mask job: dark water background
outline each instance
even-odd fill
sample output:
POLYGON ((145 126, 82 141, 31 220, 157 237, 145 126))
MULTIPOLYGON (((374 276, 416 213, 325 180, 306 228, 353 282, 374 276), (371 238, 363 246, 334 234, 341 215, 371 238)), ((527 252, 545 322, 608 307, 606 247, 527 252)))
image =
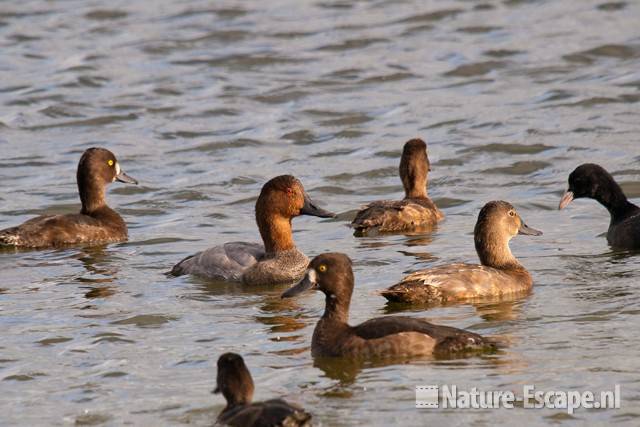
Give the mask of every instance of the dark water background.
POLYGON ((244 355, 257 383, 256 399, 282 395, 313 412, 319 425, 549 424, 609 423, 637 425, 640 414, 639 256, 611 253, 604 238, 609 214, 593 201, 576 201, 565 211, 556 211, 569 172, 582 162, 598 162, 611 171, 632 199, 640 196, 640 3, 633 1, 266 1, 35 1, 0 2, 0 227, 12 226, 43 212, 73 212, 79 209, 74 174, 81 151, 96 144, 113 149, 127 173, 141 180, 138 187, 113 184, 108 197, 130 225, 130 242, 103 247, 0 254, 0 425, 134 424, 139 425, 209 425, 223 405, 221 396, 212 396, 217 355, 230 350, 244 355), (405 312, 508 340, 510 346, 500 354, 456 360, 427 361, 355 370, 339 366, 333 371, 315 367, 308 351, 311 333, 324 305, 319 295, 282 303, 278 289, 255 292, 189 278, 167 279, 161 274, 186 255, 223 241, 259 239, 253 216, 254 199, 265 180, 282 173, 295 174, 322 206, 340 213, 338 220, 294 219, 296 244, 310 256, 329 250, 346 252, 354 259, 357 282, 351 313, 353 323, 390 312, 376 292, 416 269, 453 261, 476 262, 471 233, 480 207, 492 198, 514 203, 529 224, 546 232, 539 238, 520 236, 511 241, 513 252, 534 275, 535 293, 517 302, 405 312), (432 166, 430 193, 448 216, 436 233, 420 236, 391 236, 355 239, 345 226, 360 205, 372 199, 401 197, 397 168, 402 143, 415 135, 427 139, 432 166), (571 417, 558 410, 431 411, 414 409, 414 385, 447 384, 491 390, 520 390, 525 383, 547 390, 607 390, 617 383, 622 388, 622 410, 579 411, 571 417))

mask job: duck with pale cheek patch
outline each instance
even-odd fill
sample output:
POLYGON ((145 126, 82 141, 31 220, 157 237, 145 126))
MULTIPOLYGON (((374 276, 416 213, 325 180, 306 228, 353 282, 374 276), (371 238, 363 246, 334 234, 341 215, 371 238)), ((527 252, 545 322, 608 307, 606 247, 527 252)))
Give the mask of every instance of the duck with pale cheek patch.
POLYGON ((603 168, 596 164, 583 164, 578 167, 570 174, 568 179, 569 187, 560 201, 559 209, 563 209, 575 199, 582 198, 590 198, 596 200, 610 212, 610 222, 607 234, 607 242, 613 247, 619 249, 640 249, 640 208, 629 201, 621 188, 610 174, 603 168))
POLYGON ((217 375, 217 386, 213 393, 222 393, 228 403, 217 419, 217 425, 222 425, 242 427, 271 427, 282 426, 297 427, 310 426, 312 416, 301 408, 291 404, 281 399, 273 399, 262 402, 252 403, 254 384, 250 373, 241 356, 234 353, 225 353, 219 357, 217 364, 218 368, 217 375))
POLYGON ((426 143, 420 139, 413 139, 404 144, 399 170, 405 193, 405 199, 398 201, 375 201, 368 204, 359 211, 352 223, 356 235, 364 235, 370 232, 402 232, 425 231, 431 229, 444 218, 444 214, 437 208, 435 204, 427 195, 427 189, 428 173, 431 169, 427 153, 426 143))
POLYGON ((128 237, 126 224, 120 215, 106 204, 105 195, 106 186, 115 181, 137 185, 137 181, 122 171, 114 154, 103 148, 89 148, 83 154, 79 162, 77 172, 77 183, 82 206, 80 214, 52 215, 45 215, 34 218, 18 226, 0 230, 0 245, 29 248, 43 248, 85 243, 92 244, 99 244, 126 241, 128 237))
POLYGON ((241 282, 248 285, 268 285, 292 283, 303 275, 309 261, 307 257, 296 248, 293 239, 291 222, 292 218, 302 215, 307 215, 328 218, 336 215, 318 207, 308 196, 299 180, 289 175, 283 175, 272 179, 264 185, 256 203, 255 210, 256 219, 263 243, 232 242, 210 248, 184 259, 174 266, 170 273, 175 276, 190 274, 206 278, 235 282, 241 282))
POLYGON ((383 296, 392 302, 414 303, 434 305, 461 302, 476 302, 485 299, 507 298, 527 294, 530 290, 533 283, 531 275, 514 257, 509 247, 509 242, 516 234, 535 236, 542 235, 542 232, 527 226, 510 203, 503 201, 488 202, 481 210, 474 231, 475 248, 482 265, 460 263, 441 266, 415 272, 407 276, 395 285, 382 292, 383 296))
POLYGON ((325 253, 314 258, 310 264, 304 278, 296 285, 283 293, 282 298, 289 298, 309 290, 319 291, 325 294, 325 311, 315 328, 312 340, 311 349, 313 357, 346 357, 359 360, 444 355, 465 352, 489 351, 495 349, 495 344, 480 335, 452 327, 435 325, 419 318, 396 316, 388 316, 371 319, 356 326, 349 326, 349 309, 354 286, 354 278, 350 258, 341 253, 325 253))

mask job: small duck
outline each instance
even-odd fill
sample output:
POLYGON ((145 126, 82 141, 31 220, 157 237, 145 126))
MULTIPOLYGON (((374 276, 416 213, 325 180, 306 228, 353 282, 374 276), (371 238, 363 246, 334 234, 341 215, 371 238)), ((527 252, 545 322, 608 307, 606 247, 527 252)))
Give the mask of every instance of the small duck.
POLYGON ((216 424, 241 427, 273 427, 280 426, 295 427, 310 426, 312 416, 299 407, 288 403, 282 399, 272 399, 267 401, 252 403, 254 384, 250 373, 241 356, 234 353, 225 353, 219 357, 217 364, 217 386, 213 393, 222 393, 228 403, 218 417, 216 424))
POLYGON ((105 189, 107 185, 115 181, 133 184, 138 184, 137 180, 127 175, 121 168, 114 154, 107 149, 94 147, 86 150, 80 158, 77 171, 77 183, 82 206, 80 213, 76 214, 54 215, 43 215, 29 220, 18 226, 0 230, 0 245, 28 248, 43 248, 85 243, 92 244, 110 243, 126 241, 128 237, 127 226, 121 216, 106 204, 105 195, 105 189))
POLYGON ((426 143, 420 139, 410 139, 404 146, 399 168, 399 172, 405 191, 405 199, 398 201, 374 201, 367 205, 357 213, 352 223, 356 235, 363 235, 370 231, 387 232, 409 232, 430 229, 444 218, 444 214, 437 208, 435 204, 427 195, 427 174, 431 170, 427 152, 426 143))
POLYGON ((464 264, 455 264, 445 265, 415 272, 407 276, 401 281, 382 292, 382 296, 393 302, 429 304, 441 304, 476 300, 486 298, 501 298, 526 293, 532 288, 532 278, 528 271, 516 260, 509 247, 509 241, 517 234, 539 236, 542 232, 527 226, 510 203, 503 201, 493 201, 486 204, 480 211, 474 231, 475 247, 482 265, 464 264))
POLYGON ((302 215, 307 215, 328 218, 336 215, 316 206, 305 191, 300 181, 291 175, 282 175, 272 179, 263 186, 255 206, 256 219, 263 243, 233 242, 213 247, 185 258, 173 267, 170 273, 175 276, 190 274, 207 278, 243 283, 247 285, 262 285, 291 283, 298 280, 303 274, 310 260, 294 245, 291 222, 292 218, 302 215))
POLYGON ((640 207, 628 201, 628 200, 621 188, 610 174, 602 166, 595 164, 581 164, 570 174, 568 179, 569 187, 561 199, 559 206, 560 211, 575 199, 585 197, 595 199, 608 210, 611 218, 607 234, 607 242, 613 247, 619 249, 640 249, 640 207))
POLYGON ((303 279, 297 284, 282 294, 282 298, 289 298, 308 290, 318 290, 326 294, 325 311, 315 328, 312 340, 311 350, 314 357, 346 357, 359 360, 366 359, 380 359, 394 357, 409 357, 426 356, 493 349, 496 345, 479 335, 452 327, 435 325, 418 318, 395 316, 388 316, 371 319, 354 327, 348 324, 350 304, 354 286, 354 279, 351 261, 347 255, 340 253, 325 253, 313 258, 303 279))

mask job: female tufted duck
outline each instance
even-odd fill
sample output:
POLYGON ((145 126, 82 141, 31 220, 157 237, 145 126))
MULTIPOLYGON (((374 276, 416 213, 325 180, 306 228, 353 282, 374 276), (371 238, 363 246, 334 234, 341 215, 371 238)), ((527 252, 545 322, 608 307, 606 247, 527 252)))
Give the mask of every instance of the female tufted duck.
POLYGON ((397 357, 409 357, 447 354, 451 353, 494 349, 494 344, 479 335, 452 327, 435 325, 418 318, 395 316, 390 316, 375 318, 355 326, 348 325, 349 308, 354 286, 354 279, 350 259, 343 253, 325 253, 314 258, 310 264, 305 276, 299 283, 285 292, 281 297, 288 298, 310 289, 322 291, 325 295, 325 311, 314 330, 311 349, 313 357, 347 357, 358 360, 397 357))
POLYGON ((264 427, 287 426, 293 427, 310 426, 312 416, 301 408, 288 403, 282 399, 274 399, 262 402, 252 403, 254 384, 250 373, 241 356, 234 353, 225 353, 219 357, 217 364, 218 368, 217 375, 217 386, 213 393, 222 393, 228 403, 218 417, 217 424, 241 427, 264 427))
POLYGON ((108 184, 115 181, 126 183, 137 184, 136 180, 124 173, 121 168, 113 153, 103 148, 89 148, 83 154, 79 162, 77 172, 77 183, 82 206, 80 214, 52 215, 44 215, 29 220, 18 226, 0 230, 0 245, 30 248, 54 247, 72 244, 87 243, 95 244, 127 241, 127 225, 117 212, 107 206, 105 198, 105 189, 108 184))
POLYGON ((283 175, 272 179, 263 186, 255 206, 256 220, 264 244, 241 242, 232 242, 213 247, 186 258, 173 267, 170 274, 175 275, 191 274, 207 278, 242 282, 249 285, 290 283, 300 278, 304 273, 309 261, 305 255, 297 249, 293 241, 291 219, 302 214, 327 218, 335 215, 316 206, 306 193, 300 181, 291 175, 283 175))
POLYGON ((524 294, 532 288, 532 279, 530 274, 514 257, 509 247, 509 241, 517 234, 539 236, 542 232, 528 227, 522 220, 512 205, 504 201, 493 201, 488 203, 481 209, 474 231, 475 247, 482 265, 460 264, 445 265, 415 272, 405 277, 402 281, 381 292, 389 301, 399 302, 437 304, 465 301, 471 301, 486 298, 499 298, 524 294))
POLYGON ((640 207, 628 201, 622 190, 611 175, 603 168, 596 164, 581 164, 568 176, 569 187, 560 201, 559 209, 563 209, 576 198, 588 197, 596 200, 608 210, 611 218, 606 240, 612 247, 620 249, 640 249, 640 207))
POLYGON ((426 144, 422 139, 410 139, 404 146, 399 168, 399 172, 405 191, 405 198, 400 201, 374 201, 367 205, 357 213, 352 223, 356 235, 365 235, 368 231, 389 232, 406 232, 427 230, 431 228, 444 218, 444 215, 427 195, 427 177, 430 167, 426 144))

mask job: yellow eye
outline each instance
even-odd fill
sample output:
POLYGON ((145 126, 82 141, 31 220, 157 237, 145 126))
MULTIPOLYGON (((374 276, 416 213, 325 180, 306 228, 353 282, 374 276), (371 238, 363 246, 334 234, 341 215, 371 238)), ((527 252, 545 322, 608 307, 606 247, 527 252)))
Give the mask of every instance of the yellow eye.
POLYGON ((107 160, 109 161, 107 162, 109 166, 113 166, 114 165, 114 161, 110 159, 111 160, 107 160))
POLYGON ((318 271, 321 272, 326 272, 327 268, 327 266, 323 264, 318 267, 318 271))

